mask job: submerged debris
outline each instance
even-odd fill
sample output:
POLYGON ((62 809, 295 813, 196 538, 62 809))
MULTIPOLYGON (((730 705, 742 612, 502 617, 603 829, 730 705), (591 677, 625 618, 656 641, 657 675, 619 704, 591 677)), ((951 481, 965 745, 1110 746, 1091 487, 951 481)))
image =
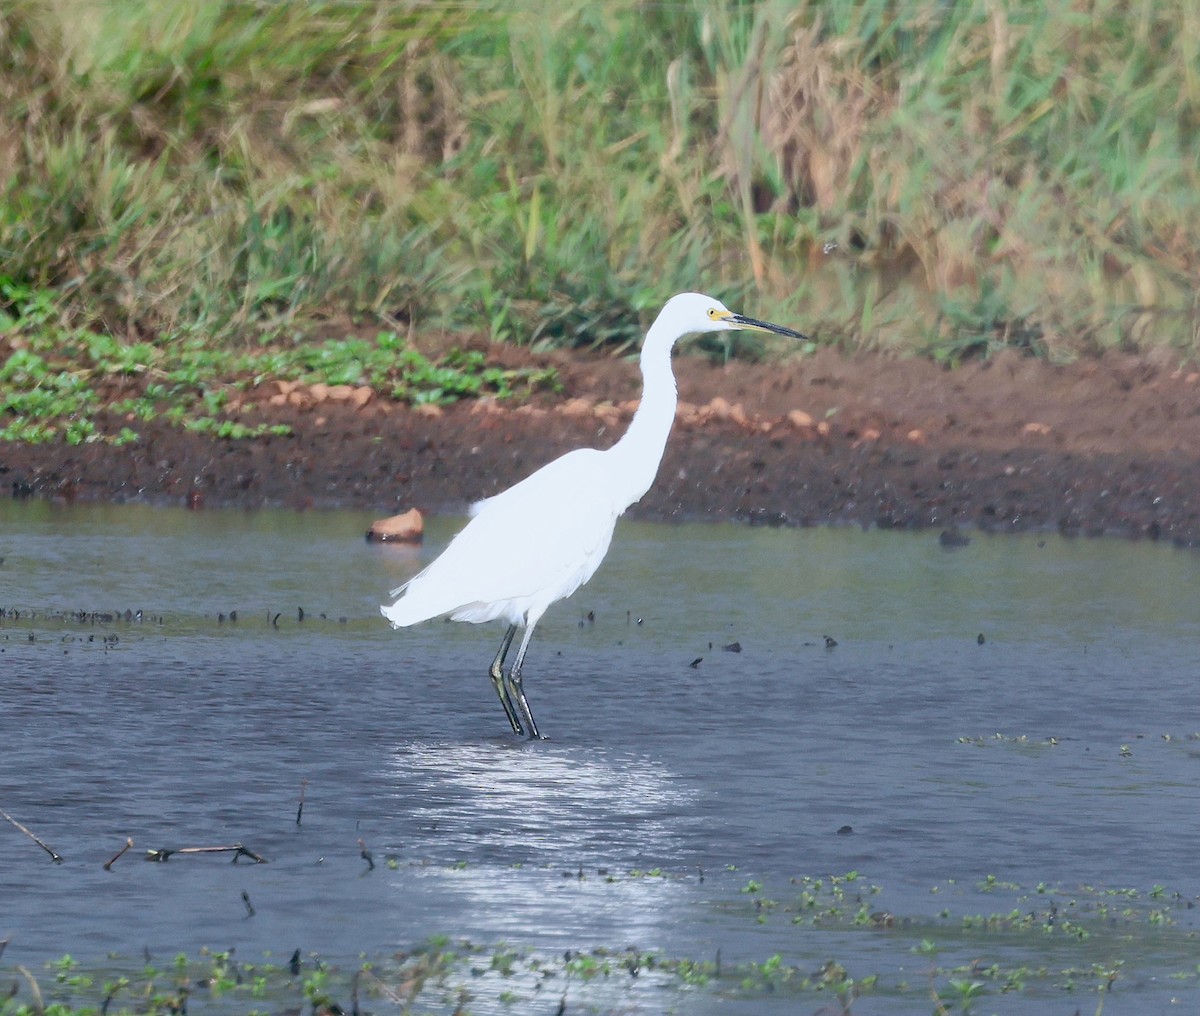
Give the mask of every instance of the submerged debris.
POLYGON ((158 862, 165 862, 175 855, 226 853, 233 853, 232 863, 236 863, 239 857, 245 856, 257 863, 267 863, 267 859, 244 846, 241 842, 226 846, 198 847, 190 847, 171 849, 148 849, 144 860, 158 862))
POLYGON ((59 864, 63 863, 63 858, 29 829, 2 809, 0 809, 0 817, 2 817, 24 834, 40 847, 50 856, 54 863, 59 864))
POLYGON ((113 864, 133 846, 134 842, 132 838, 127 838, 125 845, 111 858, 103 865, 104 870, 111 871, 113 864))

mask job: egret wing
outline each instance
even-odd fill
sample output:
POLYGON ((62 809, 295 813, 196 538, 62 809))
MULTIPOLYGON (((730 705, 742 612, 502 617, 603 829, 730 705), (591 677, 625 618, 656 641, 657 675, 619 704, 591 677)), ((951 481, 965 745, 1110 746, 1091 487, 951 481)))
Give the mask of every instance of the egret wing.
POLYGON ((434 562, 407 585, 404 596, 387 614, 397 624, 407 624, 452 612, 462 620, 486 620, 523 613, 532 602, 543 607, 572 593, 594 573, 607 550, 619 510, 614 504, 603 478, 605 461, 602 453, 586 448, 563 456, 502 493, 478 503, 473 518, 434 562))

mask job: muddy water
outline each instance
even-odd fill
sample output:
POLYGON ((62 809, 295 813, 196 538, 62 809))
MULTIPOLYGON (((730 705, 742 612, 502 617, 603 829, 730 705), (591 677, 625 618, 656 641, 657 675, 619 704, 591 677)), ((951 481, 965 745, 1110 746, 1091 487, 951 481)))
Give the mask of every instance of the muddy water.
MULTIPOLYGON (((357 513, 209 512, 0 503, 0 517, 0 805, 66 858, 59 866, 9 824, 0 821, 0 938, 11 937, 0 964, 36 966, 61 955, 155 957, 232 947, 244 958, 302 950, 345 962, 408 949, 436 934, 545 952, 633 947, 745 969, 776 954, 806 977, 833 958, 855 976, 881 979, 854 1012, 929 1012, 930 949, 948 980, 957 963, 1050 968, 1048 977, 990 1001, 985 1011, 1044 1012, 1048 997, 1071 1012, 1108 966, 1123 964, 1111 1011, 1172 1011, 1172 997, 1196 1005, 1196 863, 1200 762, 1200 557, 1147 544, 986 536, 949 551, 931 534, 623 524, 601 573, 543 621, 526 666, 526 687, 547 742, 514 740, 485 675, 501 629, 436 622, 392 633, 377 613, 378 601, 447 541, 459 520, 433 520, 424 551, 371 546, 361 539, 369 518, 357 513), (143 850, 237 843, 268 857, 266 866, 196 856, 144 864, 143 850), (983 936, 963 929, 982 914, 1036 914, 1032 935, 1008 925, 983 936), (829 898, 830 877, 853 872, 846 897, 829 898), (101 866, 129 836, 137 845, 107 873, 101 866), (295 823, 300 780, 308 780, 302 822, 295 823), (1066 913, 1087 933, 1059 934, 1066 913)), ((598 1011, 814 1011, 823 998, 759 990, 739 974, 726 986, 578 985, 578 998, 598 1011)), ((533 988, 477 982, 471 1012, 507 1011, 501 991, 533 988)))

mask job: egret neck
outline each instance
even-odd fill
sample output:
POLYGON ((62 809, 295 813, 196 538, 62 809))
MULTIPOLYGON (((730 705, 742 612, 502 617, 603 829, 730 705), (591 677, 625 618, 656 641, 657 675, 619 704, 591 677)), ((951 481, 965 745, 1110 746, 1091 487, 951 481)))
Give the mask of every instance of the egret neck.
POLYGON ((671 365, 672 348, 679 337, 664 320, 665 314, 660 314, 646 335, 640 358, 643 387, 641 400, 627 431, 609 451, 612 461, 612 476, 619 477, 622 502, 626 508, 641 498, 651 486, 656 476, 676 414, 677 396, 676 384, 671 365))

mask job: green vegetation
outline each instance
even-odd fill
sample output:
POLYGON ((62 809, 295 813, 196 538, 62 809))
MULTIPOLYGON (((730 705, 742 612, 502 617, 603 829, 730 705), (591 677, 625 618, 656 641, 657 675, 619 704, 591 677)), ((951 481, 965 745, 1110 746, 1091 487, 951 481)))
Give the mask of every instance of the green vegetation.
MULTIPOLYGON (((953 1013, 1007 1011, 1001 996, 1046 1000, 1071 995, 1070 1009, 1100 1015, 1110 994, 1118 992, 1126 1008, 1161 988, 1179 1005, 1200 987, 1190 910, 1195 900, 1158 884, 1148 889, 1014 885, 990 875, 972 890, 951 880, 935 887, 941 897, 954 897, 961 912, 933 917, 879 911, 860 917, 886 891, 851 872, 841 876, 796 876, 778 888, 777 938, 756 957, 686 957, 627 945, 544 951, 504 939, 488 945, 442 934, 374 960, 361 956, 344 966, 298 952, 288 961, 237 956, 233 950, 180 954, 159 965, 111 957, 101 966, 89 966, 67 954, 36 972, 21 966, 12 967, 14 987, 0 1002, 0 1016, 65 1016, 176 1013, 198 1007, 215 1013, 373 1011, 411 1013, 482 1011, 540 1000, 538 1008, 608 1012, 640 1009, 704 1008, 703 1000, 764 1001, 773 1012, 798 1002, 805 1011, 823 1005, 831 1012, 854 1013, 859 998, 884 1000, 894 1012, 953 1013), (1011 909, 989 914, 970 911, 982 899, 993 901, 1002 893, 1011 909)), ((731 879, 719 909, 761 923, 757 901, 767 884, 748 892, 731 879)))
POLYGON ((229 440, 291 433, 287 424, 247 423, 237 418, 259 408, 242 394, 264 379, 369 387, 401 402, 438 404, 488 393, 502 399, 542 385, 555 385, 553 370, 503 369, 488 365, 482 352, 451 349, 434 361, 411 347, 393 332, 382 332, 372 340, 350 338, 302 344, 260 346, 248 349, 213 347, 197 336, 183 336, 170 343, 121 343, 108 334, 57 325, 50 311, 51 301, 46 291, 34 292, 0 276, 0 294, 16 311, 5 320, 10 350, 0 370, 0 439, 37 443, 59 439, 71 444, 100 441, 121 445, 139 440, 138 426, 160 418, 186 429, 229 440))
MULTIPOLYGON (((406 5, 319 0, 305 5, 159 0, 120 5, 12 0, 0 9, 0 229, 3 438, 133 442, 139 420, 172 409, 180 422, 227 438, 255 434, 254 427, 204 403, 222 397, 230 377, 292 375, 374 387, 399 399, 440 401, 523 386, 467 353, 427 359, 396 334, 465 333, 534 345, 630 347, 666 295, 700 287, 763 316, 800 325, 820 343, 924 353, 951 363, 1011 346, 1060 359, 1113 348, 1156 348, 1181 361, 1200 349, 1200 73, 1200 19, 1191 0, 968 0, 953 4, 755 0, 745 3, 548 2, 406 5), (91 421, 101 378, 127 378, 132 419, 99 433, 91 421)), ((766 351, 744 338, 734 354, 766 351)))

